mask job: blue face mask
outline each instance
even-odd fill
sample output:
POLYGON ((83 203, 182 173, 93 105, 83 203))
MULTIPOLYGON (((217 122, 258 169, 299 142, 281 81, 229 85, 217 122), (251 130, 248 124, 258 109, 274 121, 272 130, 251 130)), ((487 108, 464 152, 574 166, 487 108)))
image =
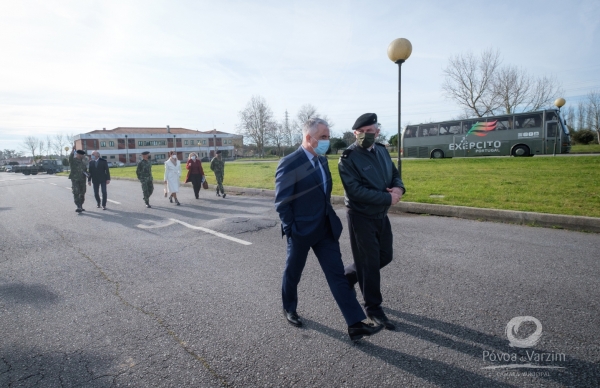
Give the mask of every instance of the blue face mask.
POLYGON ((330 144, 330 140, 318 140, 318 146, 315 148, 313 148, 315 152, 319 155, 324 155, 327 151, 329 148, 330 144))

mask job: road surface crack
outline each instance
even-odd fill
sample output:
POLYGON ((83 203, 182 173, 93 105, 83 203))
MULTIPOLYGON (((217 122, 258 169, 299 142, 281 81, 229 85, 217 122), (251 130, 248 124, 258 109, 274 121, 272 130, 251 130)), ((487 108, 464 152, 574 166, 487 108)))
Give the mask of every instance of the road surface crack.
POLYGON ((182 349, 195 359, 200 362, 209 373, 224 387, 228 387, 232 386, 228 382, 225 377, 221 376, 208 362, 207 360, 195 352, 165 323, 163 319, 154 313, 132 304, 123 297, 120 292, 120 283, 110 278, 106 272, 89 256, 78 247, 71 245, 69 241, 61 235, 66 244, 77 250, 79 254, 92 264, 106 281, 115 286, 114 294, 124 305, 141 313, 154 320, 159 326, 165 330, 167 334, 177 342, 182 349))

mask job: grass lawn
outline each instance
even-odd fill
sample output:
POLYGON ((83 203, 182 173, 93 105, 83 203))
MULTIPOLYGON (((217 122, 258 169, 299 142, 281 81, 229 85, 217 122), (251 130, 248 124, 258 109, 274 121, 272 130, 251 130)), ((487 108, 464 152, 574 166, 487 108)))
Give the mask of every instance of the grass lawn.
MULTIPOLYGON (((430 159, 412 159, 403 161, 403 180, 407 189, 404 201, 526 211, 560 214, 600 217, 600 157, 592 156, 575 157, 487 158, 461 158, 434 160, 430 159)), ((248 162, 246 163, 226 163, 225 178, 225 185, 256 188, 274 189, 274 175, 278 163, 266 162, 248 162)), ((333 195, 343 195, 343 189, 337 169, 337 161, 330 158, 329 162, 334 182, 333 195)), ((111 176, 135 177, 135 167, 111 168, 111 176)), ((161 165, 154 165, 153 174, 155 178, 161 179, 165 168, 161 165)), ((205 165, 208 183, 215 184, 215 178, 205 165)), ((186 175, 185 166, 182 166, 182 181, 186 175)))
POLYGON ((594 144, 582 145, 578 144, 580 145, 572 145, 570 153, 600 153, 600 144, 594 144))

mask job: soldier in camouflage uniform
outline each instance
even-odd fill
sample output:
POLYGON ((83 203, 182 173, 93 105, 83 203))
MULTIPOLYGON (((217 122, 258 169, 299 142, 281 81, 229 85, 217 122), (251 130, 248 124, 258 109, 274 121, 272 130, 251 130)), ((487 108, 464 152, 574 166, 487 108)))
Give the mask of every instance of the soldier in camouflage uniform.
POLYGON ((222 196, 218 193, 221 192, 224 199, 227 196, 224 192, 223 184, 222 184, 224 176, 224 162, 222 159, 222 151, 216 151, 216 156, 211 160, 210 169, 214 172, 217 183, 216 188, 216 196, 222 196))
POLYGON ((70 173, 69 178, 72 182, 72 192, 74 197, 74 201, 77 207, 76 212, 80 214, 86 209, 81 208, 85 200, 87 174, 87 166, 83 158, 85 151, 81 150, 76 150, 73 146, 73 150, 69 156, 70 173))
POLYGON ((137 176, 141 183, 143 192, 143 199, 145 203, 147 208, 151 208, 149 203, 149 199, 152 194, 154 189, 153 185, 152 166, 150 160, 150 151, 142 152, 142 156, 143 160, 139 162, 136 172, 137 176))

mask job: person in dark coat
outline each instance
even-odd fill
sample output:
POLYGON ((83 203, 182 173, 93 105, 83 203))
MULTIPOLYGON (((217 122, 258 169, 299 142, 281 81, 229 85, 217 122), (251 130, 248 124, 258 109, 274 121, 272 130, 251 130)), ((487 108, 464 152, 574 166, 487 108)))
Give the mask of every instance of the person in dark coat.
POLYGON ((189 156, 186 166, 186 168, 188 171, 186 178, 185 183, 192 182, 195 198, 199 200, 199 194, 202 184, 202 183, 205 178, 203 169, 202 164, 196 153, 192 152, 189 156))
POLYGON ((331 204, 332 180, 326 157, 318 155, 324 155, 329 147, 330 130, 326 121, 316 118, 312 118, 306 122, 302 131, 303 141, 298 150, 281 159, 276 171, 275 186, 275 207, 280 216, 282 234, 287 240, 287 258, 283 275, 282 288, 283 316, 288 322, 297 327, 302 326, 302 322, 297 313, 298 297, 297 290, 310 248, 314 252, 324 273, 332 294, 346 321, 350 339, 355 340, 377 333, 383 326, 373 326, 362 322, 366 317, 344 274, 344 269, 340 251, 339 240, 343 227, 331 204))
POLYGON ((91 158, 88 168, 89 173, 88 180, 88 185, 93 185, 94 193, 98 208, 102 207, 103 210, 106 210, 107 194, 107 186, 110 182, 110 172, 107 161, 104 159, 100 158, 100 153, 97 151, 92 151, 91 158), (102 201, 99 194, 99 193, 100 188, 102 192, 102 201))

